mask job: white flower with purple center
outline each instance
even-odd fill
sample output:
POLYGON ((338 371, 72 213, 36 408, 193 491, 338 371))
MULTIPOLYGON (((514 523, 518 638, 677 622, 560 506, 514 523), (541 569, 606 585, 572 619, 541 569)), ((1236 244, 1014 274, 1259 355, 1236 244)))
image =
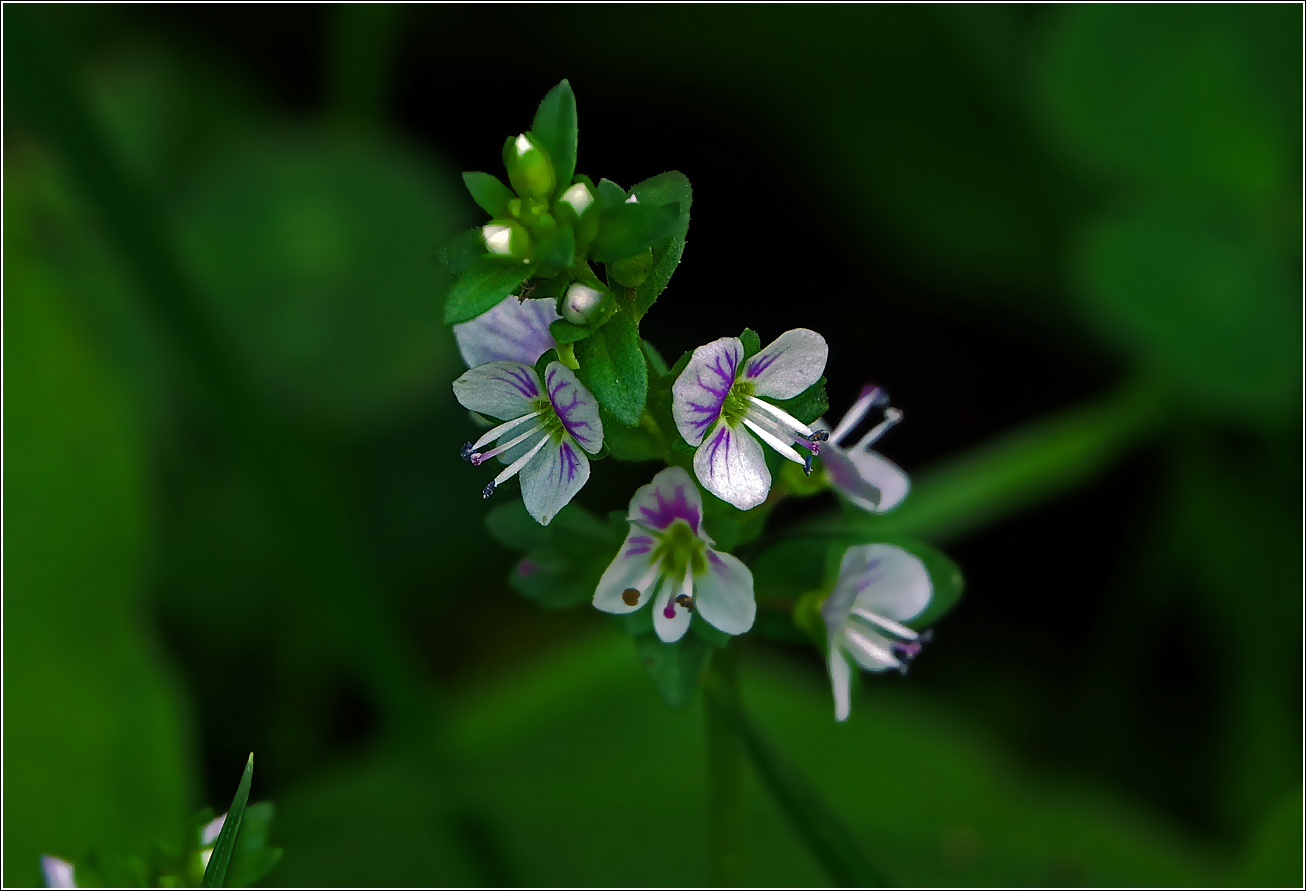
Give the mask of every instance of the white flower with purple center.
POLYGON ((453 330, 460 354, 469 368, 495 361, 514 361, 533 365, 547 350, 558 346, 548 326, 560 318, 552 298, 522 300, 512 295, 489 310, 470 320, 453 326, 453 330))
MULTIPOLYGON (((870 512, 883 513, 897 506, 906 496, 910 486, 908 476, 893 463, 869 449, 884 433, 902 419, 902 411, 891 407, 885 408, 883 420, 869 431, 854 445, 845 449, 841 444, 872 408, 887 403, 887 397, 879 387, 867 385, 853 406, 829 434, 820 454, 821 461, 832 486, 857 506, 870 512)), ((812 426, 828 429, 823 419, 812 426)))
POLYGON ((673 415, 680 433, 689 444, 698 447, 693 464, 698 480, 713 494, 745 511, 764 503, 772 480, 758 438, 790 460, 811 471, 811 456, 817 453, 826 433, 816 432, 767 400, 785 400, 797 396, 821 379, 829 352, 824 338, 809 329, 794 329, 785 333, 745 362, 742 341, 733 337, 722 338, 695 350, 686 368, 673 385, 673 415), (806 456, 794 448, 794 443, 808 450, 806 456))
POLYGON ((525 508, 536 521, 546 526, 589 479, 590 467, 585 452, 596 455, 602 446, 603 430, 597 401, 567 366, 555 361, 546 366, 543 384, 534 368, 521 362, 494 361, 471 368, 455 381, 452 388, 458 401, 469 410, 504 421, 462 449, 462 456, 476 467, 493 457, 508 465, 483 490, 487 499, 498 486, 519 473, 525 508), (496 447, 480 451, 496 441, 496 447))
POLYGON ((669 643, 680 639, 688 629, 694 612, 719 630, 735 636, 751 629, 756 613, 752 575, 748 567, 732 555, 716 551, 703 526, 702 499, 697 487, 685 469, 671 466, 657 474, 651 483, 638 489, 629 508, 630 531, 616 557, 600 579, 593 601, 594 607, 612 614, 634 613, 652 599, 654 628, 661 640, 669 643))
POLYGON ((850 712, 851 658, 865 670, 875 672, 893 669, 906 673, 907 665, 931 637, 930 632, 919 634, 904 624, 921 615, 930 603, 932 592, 930 577, 922 561, 910 552, 889 544, 869 544, 850 547, 843 557, 836 587, 820 608, 828 630, 830 673, 838 722, 846 720, 850 712))

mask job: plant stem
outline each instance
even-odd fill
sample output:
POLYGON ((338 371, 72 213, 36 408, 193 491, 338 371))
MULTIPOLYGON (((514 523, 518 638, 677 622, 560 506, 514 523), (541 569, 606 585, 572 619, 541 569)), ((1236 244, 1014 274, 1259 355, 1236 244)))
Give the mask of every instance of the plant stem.
POLYGON ((729 644, 715 653, 709 672, 716 695, 704 697, 706 713, 709 825, 709 859, 712 884, 718 887, 733 887, 742 884, 742 748, 736 725, 728 710, 739 708, 739 681, 735 647, 729 644))

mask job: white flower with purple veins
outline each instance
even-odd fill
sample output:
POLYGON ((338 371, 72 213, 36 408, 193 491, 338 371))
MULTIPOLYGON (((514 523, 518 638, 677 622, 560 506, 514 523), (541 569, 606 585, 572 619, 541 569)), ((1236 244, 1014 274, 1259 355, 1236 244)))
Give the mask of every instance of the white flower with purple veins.
MULTIPOLYGON (((902 411, 891 407, 885 408, 883 420, 869 431, 854 445, 845 449, 841 444, 872 408, 887 403, 887 397, 879 387, 867 385, 853 406, 832 431, 820 454, 822 462, 832 486, 857 506, 868 511, 883 513, 898 505, 905 498, 910 486, 909 477, 890 461, 869 449, 889 428, 901 421, 902 411)), ((827 428, 823 419, 812 425, 817 428, 827 428)))
POLYGON ((500 484, 520 473, 523 499, 526 509, 536 521, 546 526, 589 479, 590 467, 585 452, 596 455, 602 446, 603 430, 597 401, 569 368, 557 361, 548 364, 543 384, 532 366, 513 361, 494 361, 471 368, 453 383, 454 395, 465 408, 504 421, 462 449, 462 456, 476 467, 493 457, 508 465, 484 489, 486 499, 500 484), (480 451, 496 441, 496 447, 480 451))
POLYGON ((734 636, 750 630, 756 615, 752 573, 737 557, 716 551, 703 526, 702 500, 698 488, 683 467, 669 467, 656 475, 651 483, 638 489, 629 507, 630 531, 616 557, 600 579, 593 601, 594 606, 607 613, 624 614, 634 612, 653 598, 654 628, 661 640, 669 643, 680 639, 688 629, 694 612, 718 629, 734 636))
POLYGON ((825 432, 816 432, 767 400, 785 400, 797 396, 821 379, 829 352, 824 338, 809 329, 794 329, 785 333, 745 362, 742 341, 733 337, 722 338, 695 350, 686 368, 673 385, 673 415, 680 433, 689 444, 697 447, 693 470, 707 490, 744 511, 764 503, 772 480, 758 438, 790 460, 811 471, 811 455, 817 454, 825 432), (807 456, 792 447, 796 444, 808 450, 807 456))
POLYGON ((850 547, 843 558, 836 587, 820 608, 829 634, 829 667, 838 721, 846 720, 850 712, 851 657, 865 670, 877 672, 893 669, 905 673, 907 666, 931 637, 930 631, 920 635, 904 624, 921 615, 929 605, 932 595, 932 583, 924 565, 914 554, 886 543, 850 547))
POLYGON ((489 310, 470 320, 453 326, 454 335, 461 355, 468 367, 472 368, 493 361, 514 361, 533 365, 547 350, 557 346, 548 326, 560 318, 552 298, 522 300, 511 295, 489 310))

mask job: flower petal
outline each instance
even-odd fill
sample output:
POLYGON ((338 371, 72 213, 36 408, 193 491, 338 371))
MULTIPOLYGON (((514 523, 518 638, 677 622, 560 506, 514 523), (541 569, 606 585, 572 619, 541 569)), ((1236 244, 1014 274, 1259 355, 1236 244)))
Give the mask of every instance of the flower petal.
POLYGON ((748 510, 762 503, 768 495, 771 479, 761 446, 753 436, 741 427, 732 429, 725 420, 721 420, 698 448, 693 463, 696 475, 705 488, 720 498, 742 510, 748 510))
POLYGON ((677 520, 684 520, 695 534, 702 538, 708 538, 702 528, 702 503, 701 494, 687 471, 677 466, 671 466, 658 473, 650 483, 637 490, 630 504, 628 518, 632 521, 662 533, 677 520))
POLYGON ((567 432, 590 454, 596 454, 601 450, 603 439, 603 429, 597 401, 572 370, 560 362, 550 362, 545 371, 545 384, 552 405, 567 432))
POLYGON ((534 402, 544 396, 538 377, 531 366, 518 362, 496 361, 473 367, 453 382, 453 394, 465 408, 502 420, 511 420, 536 410, 534 402))
POLYGON ((830 646, 828 666, 835 703, 835 715, 837 721, 842 722, 849 718, 851 705, 851 670, 846 658, 837 646, 830 646))
POLYGON ((672 386, 673 402, 672 411, 678 430, 689 444, 697 446, 703 441, 704 435, 718 419, 723 403, 734 383, 743 352, 742 344, 738 338, 726 337, 697 348, 686 367, 672 386))
POLYGON ((514 361, 533 365, 545 351, 557 345, 548 326, 560 317, 556 310, 555 299, 546 298, 521 301, 515 296, 509 296, 488 311, 468 321, 453 326, 453 331, 460 353, 469 368, 495 361, 514 361))
POLYGON ((50 855, 43 855, 41 857, 41 866, 45 888, 75 888, 75 868, 72 863, 50 855))
POLYGON ((751 628, 756 616, 753 577, 747 566, 736 557, 707 548, 707 572, 694 577, 695 592, 694 605, 702 618, 720 630, 732 635, 742 634, 751 628))
POLYGON ((863 510, 882 514, 896 506, 906 497, 911 483, 905 473, 891 462, 874 452, 849 452, 828 442, 822 446, 820 457, 834 488, 863 510))
POLYGON ((654 565, 652 556, 656 542, 653 537, 643 530, 632 528, 615 557, 600 579, 593 600, 593 605, 601 611, 617 614, 634 612, 646 603, 655 587, 654 565), (623 595, 631 587, 639 591, 639 597, 633 605, 626 602, 623 595))
POLYGON ((668 578, 663 581, 653 605, 654 612, 653 617, 654 629, 664 643, 673 643, 683 637, 689 627, 692 617, 691 610, 675 604, 672 597, 679 591, 680 586, 675 580, 668 578))
POLYGON ((542 525, 547 525, 583 486, 590 476, 589 462, 583 451, 566 436, 561 441, 547 444, 521 471, 521 485, 523 500, 528 513, 542 525))
POLYGON ((831 597, 845 603, 851 591, 852 601, 847 608, 860 607, 898 622, 907 622, 924 611, 932 597, 932 587, 926 567, 916 556, 901 548, 886 544, 868 544, 849 548, 843 559, 835 592, 831 597))
POLYGON ((754 395, 783 400, 793 398, 817 382, 824 372, 828 356, 828 345, 822 336, 808 329, 799 328, 786 332, 746 362, 740 379, 754 384, 754 395))
POLYGON ((901 663, 893 653, 890 640, 877 633, 870 631, 849 629, 844 632, 842 640, 845 649, 864 670, 876 672, 900 668, 901 663))

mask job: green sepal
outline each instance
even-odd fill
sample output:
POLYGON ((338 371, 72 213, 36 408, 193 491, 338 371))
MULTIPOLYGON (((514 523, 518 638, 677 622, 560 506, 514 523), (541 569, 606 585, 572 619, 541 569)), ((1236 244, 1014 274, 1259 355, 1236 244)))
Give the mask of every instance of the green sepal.
MULTIPOLYGON (((674 710, 683 710, 691 704, 713 653, 713 645, 697 634, 687 634, 675 643, 664 643, 652 632, 635 636, 636 652, 660 696, 674 710)), ((639 612, 651 612, 650 605, 646 604, 639 612)), ((698 617, 692 624, 699 624, 703 621, 698 617)))
POLYGON ((563 80, 548 92, 539 105, 530 130, 550 159, 557 184, 555 197, 561 194, 572 181, 576 163, 578 140, 578 119, 574 93, 567 80, 563 80))
POLYGON ((588 327, 574 324, 563 319, 558 319, 550 324, 550 333, 559 344, 569 344, 578 342, 592 335, 594 331, 588 327))
POLYGON ((532 273, 530 266, 524 263, 508 266, 495 263, 483 263, 467 270, 455 281, 446 298, 444 313, 444 324, 449 325, 461 323, 481 315, 518 290, 521 285, 532 273))
POLYGON ((612 181, 605 178, 599 182, 596 192, 601 212, 614 209, 623 205, 628 196, 624 189, 612 181))
POLYGON ((633 203, 624 203, 601 211, 599 231, 591 248, 591 254, 597 261, 609 263, 629 257, 644 250, 672 233, 679 219, 679 212, 676 206, 658 206, 633 203))
POLYGON ((514 197, 512 190, 491 174, 480 172, 464 172, 462 176, 470 194, 477 205, 492 217, 505 217, 509 215, 509 204, 514 197))
POLYGON ((613 317, 611 321, 592 336, 575 344, 576 356, 580 364, 579 375, 581 381, 607 410, 626 426, 633 427, 639 424, 645 408, 648 388, 647 369, 635 320, 627 313, 622 312, 613 317))
POLYGON ((745 362, 760 351, 761 347, 760 340, 760 336, 752 328, 745 328, 739 337, 742 344, 744 353, 742 362, 745 362))

